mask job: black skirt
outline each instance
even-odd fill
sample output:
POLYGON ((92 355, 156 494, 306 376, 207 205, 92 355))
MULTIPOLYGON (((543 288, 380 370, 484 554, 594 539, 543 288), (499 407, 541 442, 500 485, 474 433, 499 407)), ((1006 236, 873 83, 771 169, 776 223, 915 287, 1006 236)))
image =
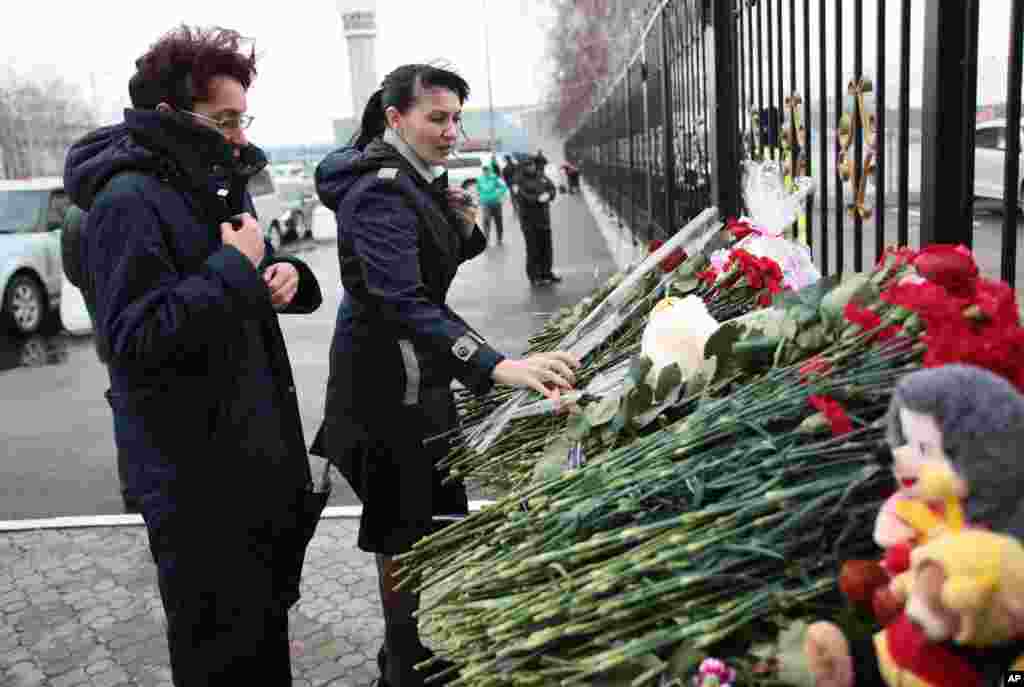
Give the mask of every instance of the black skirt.
POLYGON ((457 426, 458 419, 451 388, 421 389, 419 404, 382 406, 369 402, 362 409, 346 408, 343 413, 329 402, 325 419, 309 452, 328 459, 345 477, 363 505, 358 542, 360 550, 388 555, 396 555, 408 551, 416 541, 440 528, 446 521, 436 516, 466 515, 469 511, 465 487, 461 481, 445 481, 449 473, 436 468, 452 447, 451 430, 457 426))

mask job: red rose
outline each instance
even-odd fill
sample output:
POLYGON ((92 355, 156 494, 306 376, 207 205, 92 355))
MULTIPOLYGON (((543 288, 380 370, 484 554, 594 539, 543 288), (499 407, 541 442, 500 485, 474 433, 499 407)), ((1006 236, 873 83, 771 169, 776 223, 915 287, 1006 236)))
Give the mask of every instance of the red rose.
POLYGON ((975 281, 973 301, 992 323, 996 326, 1019 325, 1019 311, 1015 299, 1015 292, 1009 285, 1001 281, 996 281, 980 278, 975 281))
POLYGON ((707 268, 707 269, 700 271, 696 274, 697 279, 709 287, 715 286, 718 276, 718 272, 712 267, 707 268))
POLYGON ((901 306, 918 313, 927 328, 934 323, 952 320, 963 320, 962 311, 970 302, 966 299, 953 297, 942 286, 929 282, 921 284, 906 283, 893 285, 881 293, 881 300, 891 304, 901 306))
POLYGON ((844 309, 844 317, 849 321, 860 326, 865 330, 872 330, 881 325, 881 317, 876 313, 865 307, 859 305, 851 300, 844 309))
POLYGON ((806 361, 798 370, 802 381, 813 375, 818 375, 823 376, 829 374, 832 370, 832 366, 830 362, 817 354, 806 361))
POLYGON ((729 217, 726 222, 726 228, 732 233, 736 240, 740 240, 753 233, 761 233, 755 229, 750 221, 745 219, 741 220, 734 217, 729 217))
POLYGON ((877 267, 881 267, 891 258, 893 262, 893 267, 900 267, 904 265, 912 264, 918 253, 908 247, 887 247, 879 258, 877 267))
POLYGON ((965 247, 946 244, 931 244, 924 248, 913 261, 913 266, 922 276, 946 289, 950 294, 959 297, 970 297, 979 271, 973 257, 965 247))
POLYGON ((870 608, 874 592, 889 583, 891 577, 877 560, 847 560, 841 566, 839 578, 839 587, 846 598, 853 602, 870 608))
MULTIPOLYGON (((666 257, 659 262, 659 268, 664 273, 668 273, 674 271, 681 263, 687 259, 686 253, 680 248, 676 248, 666 257)), ((665 244, 662 240, 654 239, 649 242, 648 246, 649 254, 652 254, 665 244)))
POLYGON ((852 423, 841 404, 828 396, 811 395, 808 400, 813 407, 824 414, 830 424, 831 430, 834 436, 839 436, 853 430, 852 423))

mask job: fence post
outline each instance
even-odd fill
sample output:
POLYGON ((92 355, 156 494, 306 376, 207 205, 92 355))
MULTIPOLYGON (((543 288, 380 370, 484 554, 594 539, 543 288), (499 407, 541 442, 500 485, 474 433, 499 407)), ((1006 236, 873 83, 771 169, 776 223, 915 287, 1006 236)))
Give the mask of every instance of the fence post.
POLYGON ((707 91, 712 97, 710 151, 711 167, 712 199, 724 216, 736 216, 740 215, 740 157, 738 147, 740 132, 738 109, 736 54, 734 23, 734 0, 705 0, 705 15, 710 21, 710 25, 703 28, 709 34, 713 61, 705 76, 709 82, 707 91))
POLYGON ((924 23, 925 38, 922 115, 921 231, 920 240, 922 246, 932 243, 961 243, 971 247, 973 230, 974 158, 977 69, 977 45, 979 25, 978 0, 926 0, 924 23))
POLYGON ((668 5, 661 8, 661 29, 662 44, 661 55, 662 59, 661 70, 663 99, 662 103, 663 107, 664 163, 663 167, 665 189, 665 230, 670 236, 674 234, 676 230, 674 197, 676 189, 675 161, 673 139, 675 132, 672 104, 672 89, 669 54, 669 38, 670 25, 668 5))

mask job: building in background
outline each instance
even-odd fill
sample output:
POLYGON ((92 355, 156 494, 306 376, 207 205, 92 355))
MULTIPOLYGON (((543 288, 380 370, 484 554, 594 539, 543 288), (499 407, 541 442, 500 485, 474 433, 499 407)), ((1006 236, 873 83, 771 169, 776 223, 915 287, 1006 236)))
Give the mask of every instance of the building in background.
POLYGON ((337 6, 341 17, 348 50, 353 114, 350 118, 335 120, 335 141, 347 142, 358 127, 359 119, 370 96, 379 86, 377 75, 375 50, 376 32, 376 0, 337 0, 337 6))

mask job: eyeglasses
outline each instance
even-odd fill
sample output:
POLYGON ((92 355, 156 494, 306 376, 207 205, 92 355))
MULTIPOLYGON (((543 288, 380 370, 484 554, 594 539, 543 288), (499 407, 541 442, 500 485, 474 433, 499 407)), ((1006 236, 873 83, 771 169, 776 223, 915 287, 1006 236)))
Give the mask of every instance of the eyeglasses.
POLYGON ((213 118, 196 112, 184 110, 179 111, 201 120, 207 121, 217 128, 224 131, 237 130, 248 129, 255 117, 247 114, 225 115, 218 118, 213 118))

